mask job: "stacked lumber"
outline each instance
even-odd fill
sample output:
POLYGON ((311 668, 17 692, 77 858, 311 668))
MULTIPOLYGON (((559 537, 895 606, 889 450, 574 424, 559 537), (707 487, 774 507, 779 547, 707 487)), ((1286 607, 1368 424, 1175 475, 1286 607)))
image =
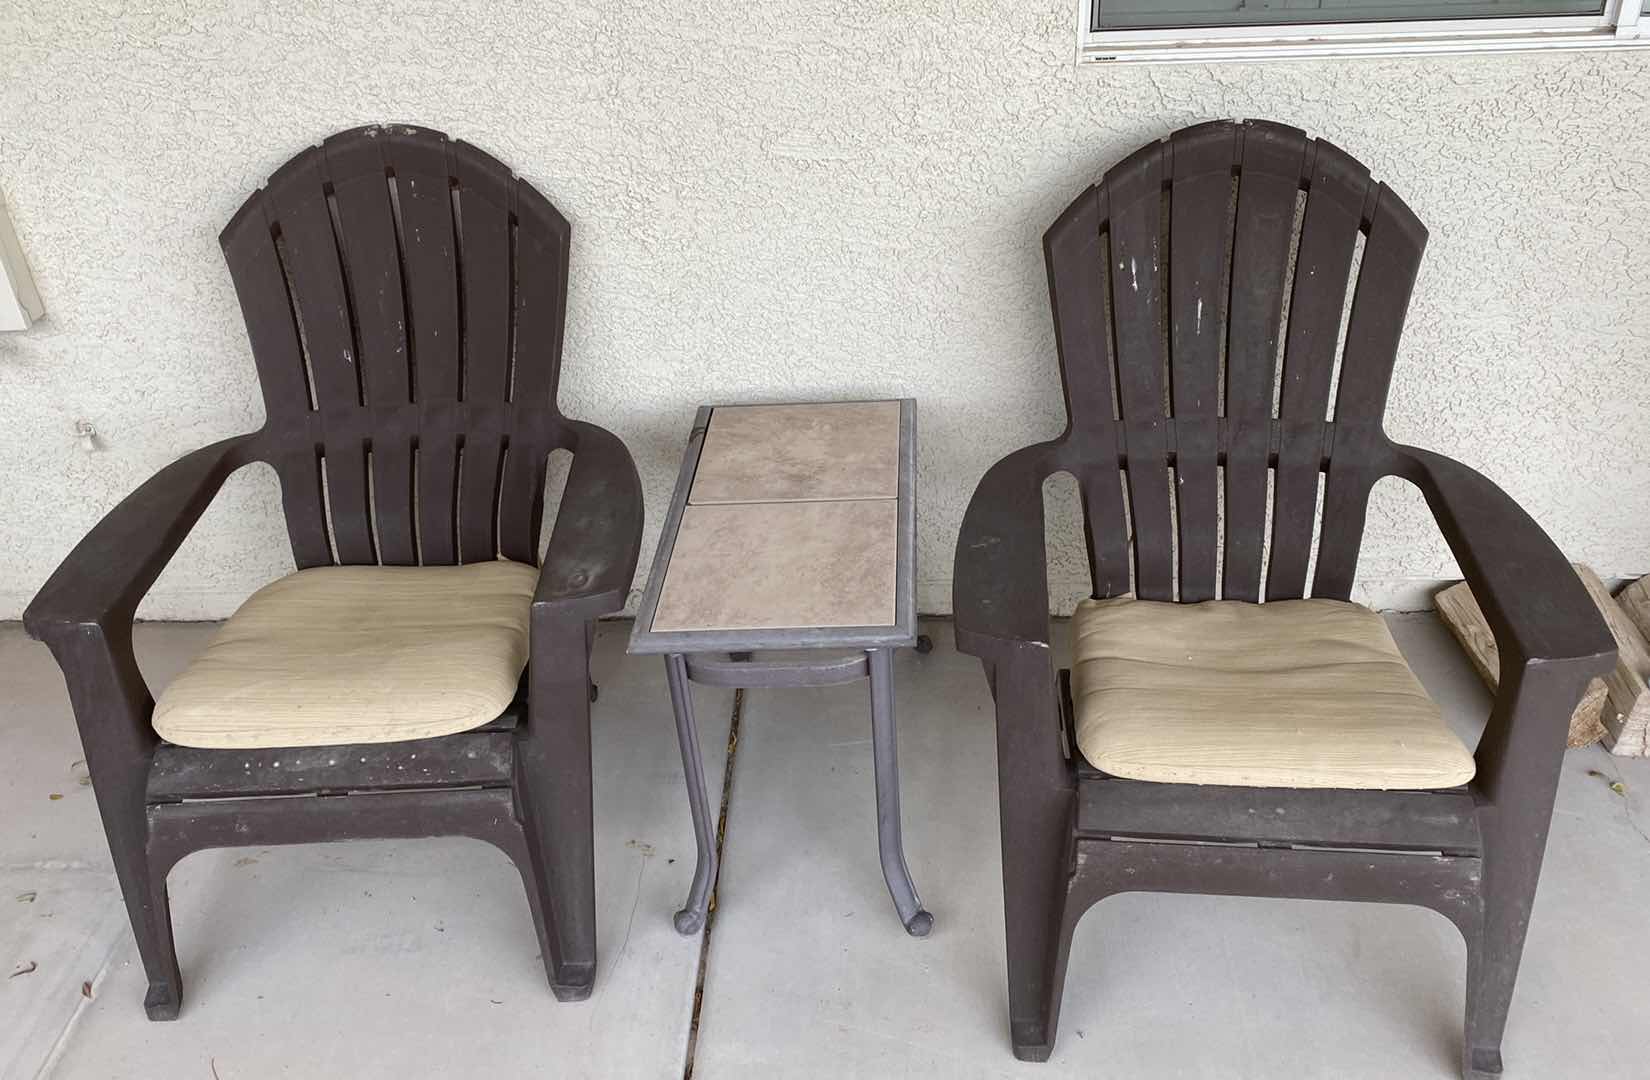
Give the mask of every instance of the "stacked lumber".
MULTIPOLYGON (((1601 739, 1618 756, 1650 756, 1650 598, 1650 576, 1628 587, 1619 600, 1612 597, 1592 569, 1575 563, 1576 572, 1616 639, 1619 656, 1614 671, 1590 683, 1570 720, 1568 746, 1583 747, 1601 739)), ((1494 639, 1481 610, 1465 581, 1440 592, 1436 598, 1438 612, 1468 655, 1479 674, 1492 691, 1499 685, 1500 661, 1494 639)))
MULTIPOLYGON (((1624 627, 1613 621, 1610 626, 1622 644, 1622 656, 1630 665, 1638 677, 1637 686, 1639 694, 1632 709, 1621 711, 1618 728, 1613 728, 1607 738, 1613 740, 1612 753, 1624 756, 1650 756, 1650 703, 1645 692, 1646 681, 1650 681, 1650 577, 1642 577, 1625 588, 1615 599, 1612 609, 1625 616, 1624 627)), ((1607 716, 1605 722, 1607 729, 1612 724, 1607 716)))
MULTIPOLYGON (((1460 582, 1441 591, 1435 598, 1438 613, 1467 654, 1482 680, 1493 693, 1499 687, 1500 667, 1499 652, 1486 618, 1466 582, 1460 582)), ((1571 717, 1567 745, 1571 748, 1587 747, 1607 734, 1600 718, 1609 693, 1602 679, 1594 679, 1589 684, 1571 717)))

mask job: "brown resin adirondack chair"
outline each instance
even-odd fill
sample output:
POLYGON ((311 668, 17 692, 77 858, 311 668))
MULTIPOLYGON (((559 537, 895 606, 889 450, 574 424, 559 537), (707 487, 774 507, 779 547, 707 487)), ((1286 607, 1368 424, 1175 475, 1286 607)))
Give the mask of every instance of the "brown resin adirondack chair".
POLYGON ((1044 239, 1069 426, 1059 438, 1009 454, 982 478, 964 518, 955 563, 957 645, 982 660, 996 705, 1011 1042, 1018 1058, 1044 1061, 1052 1050, 1073 929, 1084 911, 1111 894, 1152 891, 1397 902, 1434 908, 1453 921, 1468 945, 1464 1070, 1471 1077, 1499 1073, 1502 1036, 1538 879, 1570 713, 1590 678, 1610 669, 1615 643, 1566 561, 1541 529, 1489 480, 1450 459, 1389 441, 1381 425, 1397 344, 1427 232, 1401 200, 1337 147, 1276 123, 1225 122, 1197 125, 1140 149, 1083 192, 1044 239), (1446 728, 1376 614, 1349 602, 1370 487, 1388 474, 1420 487, 1491 625, 1504 666, 1490 719, 1472 754, 1446 728), (1049 641, 1042 482, 1062 470, 1080 487, 1094 594, 1072 618, 1074 667, 1057 675, 1049 641), (1344 350, 1336 345, 1352 280, 1344 350))
POLYGON ((26 611, 27 630, 50 646, 66 677, 90 775, 149 985, 145 1005, 150 1019, 175 1019, 183 997, 165 886, 169 870, 187 853, 206 848, 390 837, 471 836, 501 847, 522 873, 552 991, 562 1001, 588 997, 596 969, 588 663, 593 619, 624 604, 638 555, 643 509, 637 473, 625 447, 605 429, 563 417, 555 405, 566 308, 570 225, 546 199, 488 154, 433 130, 371 126, 338 134, 292 159, 243 205, 220 237, 247 324, 268 415, 263 429, 197 450, 161 471, 108 514, 73 551, 26 611), (134 608, 230 474, 256 460, 276 468, 297 572, 257 592, 155 703, 132 655, 134 608), (543 567, 537 566, 548 456, 559 448, 574 455, 543 567))

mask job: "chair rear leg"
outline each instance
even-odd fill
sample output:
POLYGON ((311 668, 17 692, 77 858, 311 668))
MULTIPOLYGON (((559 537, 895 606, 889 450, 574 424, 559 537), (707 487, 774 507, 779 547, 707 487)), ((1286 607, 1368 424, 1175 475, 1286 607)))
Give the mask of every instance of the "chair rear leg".
POLYGON ((531 716, 526 734, 518 738, 514 781, 528 865, 522 868, 551 989, 559 1001, 585 1000, 592 993, 596 962, 596 935, 593 822, 588 682, 550 686, 534 681, 530 701, 531 716))

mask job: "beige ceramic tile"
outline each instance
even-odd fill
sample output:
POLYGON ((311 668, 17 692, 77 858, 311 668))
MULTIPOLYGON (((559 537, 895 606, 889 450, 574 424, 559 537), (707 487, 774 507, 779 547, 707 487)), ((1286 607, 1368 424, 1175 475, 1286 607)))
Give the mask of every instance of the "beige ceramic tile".
POLYGON ((701 452, 689 501, 693 504, 891 498, 898 495, 898 456, 900 401, 862 402, 716 407, 701 452))
POLYGON ((652 631, 764 629, 800 627, 887 626, 895 621, 897 504, 893 499, 825 502, 788 502, 686 507, 652 624, 652 631))

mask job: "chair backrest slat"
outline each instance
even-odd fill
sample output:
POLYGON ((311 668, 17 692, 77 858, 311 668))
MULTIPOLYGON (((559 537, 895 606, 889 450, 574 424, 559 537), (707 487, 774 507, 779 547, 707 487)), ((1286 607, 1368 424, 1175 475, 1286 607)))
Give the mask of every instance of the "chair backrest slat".
POLYGON ((1225 468, 1227 531, 1222 595, 1230 599, 1259 601, 1268 497, 1270 439, 1283 299, 1306 138, 1292 129, 1252 126, 1246 130, 1241 157, 1232 258, 1227 370, 1228 453, 1225 468))
POLYGON ((1325 482, 1324 513, 1312 593, 1346 599, 1353 585, 1370 490, 1380 474, 1370 464, 1370 452, 1382 439, 1382 421, 1401 332, 1426 239, 1426 229, 1391 190, 1380 184, 1369 193, 1364 253, 1351 307, 1336 397, 1332 452, 1325 482))
POLYGON ((377 145, 346 144, 347 150, 329 150, 327 163, 341 252, 353 305, 364 401, 370 405, 393 405, 411 402, 410 371, 405 324, 407 307, 404 296, 396 232, 388 181, 381 155, 377 145))
POLYGON ((508 401, 515 309, 515 271, 513 241, 512 203, 501 201, 496 194, 504 185, 504 178, 492 175, 484 163, 462 159, 457 162, 457 197, 460 256, 464 279, 462 294, 464 337, 464 353, 462 358, 463 394, 465 401, 508 401))
POLYGON ((417 400, 428 403, 457 401, 460 395, 462 337, 459 319, 459 246, 453 209, 455 200, 451 143, 431 141, 420 132, 409 135, 391 129, 381 139, 399 212, 401 257, 404 265, 408 337, 415 362, 412 368, 417 400))
POLYGON ((545 472, 542 461, 548 457, 548 451, 541 455, 535 445, 513 443, 506 457, 501 478, 500 510, 498 522, 498 545, 500 553, 504 558, 526 563, 537 562, 538 541, 543 519, 545 472))
POLYGON ((1318 142, 1310 168, 1311 184, 1304 210, 1291 294, 1280 401, 1280 432, 1267 586, 1268 600, 1305 595, 1318 502, 1328 405, 1340 328, 1369 179, 1368 171, 1330 144, 1318 142))
POLYGON ((1134 549, 1136 595, 1146 599, 1173 599, 1173 540, 1165 427, 1167 359, 1162 319, 1166 253, 1162 249, 1162 145, 1153 144, 1119 167, 1117 180, 1102 191, 1110 221, 1110 294, 1118 363, 1118 390, 1129 467, 1127 475, 1134 549))
POLYGON ((505 557, 535 562, 547 455, 572 437, 555 402, 565 321, 569 224, 544 198, 483 151, 430 130, 374 126, 341 133, 296 156, 253 195, 224 231, 222 242, 244 311, 266 401, 263 455, 276 464, 296 562, 302 567, 328 563, 447 564, 505 557))
POLYGON ((338 562, 345 565, 362 565, 375 563, 377 559, 372 530, 371 498, 369 489, 366 445, 356 437, 345 435, 336 439, 328 438, 323 458, 326 501, 338 562))
POLYGON ((495 509, 506 448, 503 435, 482 431, 467 435, 460 453, 459 508, 459 560, 465 564, 494 559, 497 551, 496 513, 479 512, 483 507, 495 509))
POLYGON ((1053 461, 1081 474, 1095 594, 1117 595, 1125 521, 1132 526, 1133 589, 1144 599, 1280 599, 1305 595, 1315 550, 1312 595, 1345 598, 1351 589, 1369 491, 1378 471, 1381 421, 1401 326, 1427 234, 1407 207, 1346 154, 1293 128, 1262 122, 1221 122, 1185 129, 1126 158, 1068 208, 1044 238, 1070 426, 1053 461), (1127 496, 1113 482, 1114 446, 1120 451, 1127 496), (1359 268, 1346 330, 1340 329, 1354 267, 1359 268), (1326 417, 1339 360, 1334 417, 1326 417))
POLYGON ((287 276, 317 407, 324 413, 358 408, 362 399, 349 297, 346 290, 340 253, 328 205, 322 155, 317 151, 293 159, 271 178, 265 193, 278 231, 277 247, 287 276))
POLYGON ((1224 287, 1229 247, 1224 239, 1232 234, 1232 171, 1237 145, 1235 128, 1213 125, 1194 137, 1168 143, 1173 159, 1170 193, 1170 345, 1173 413, 1176 433, 1175 493, 1181 601, 1196 602, 1215 598, 1219 555, 1219 424, 1224 337, 1229 290, 1224 287))
POLYGON ((226 230, 243 238, 227 256, 253 353, 269 424, 289 425, 304 420, 312 406, 302 345, 295 321, 285 273, 262 201, 249 202, 226 230))
POLYGON ((449 565, 458 563, 458 499, 460 440, 456 431, 439 430, 421 433, 416 458, 416 488, 418 496, 419 547, 424 565, 449 565))
POLYGON ((322 482, 322 459, 319 447, 306 441, 292 440, 292 444, 271 455, 271 463, 276 470, 281 490, 283 511, 287 524, 296 564, 300 569, 334 562, 329 535, 326 504, 322 482))
MULTIPOLYGON (((515 261, 517 309, 513 345, 515 359, 510 389, 511 400, 517 404, 553 403, 557 396, 565 328, 571 228, 561 214, 535 191, 523 185, 518 192, 517 213, 524 226, 518 229, 515 261)), ((553 447, 522 433, 511 443, 500 476, 498 547, 505 557, 527 562, 534 562, 543 513, 545 462, 553 447)))
POLYGON ((537 227, 519 231, 516 258, 516 292, 518 299, 514 347, 516 359, 511 390, 512 400, 528 402, 556 400, 565 325, 570 228, 556 209, 530 189, 521 190, 517 211, 522 221, 534 223, 537 227), (550 362, 525 362, 541 355, 550 362))
POLYGON ((1077 475, 1084 514, 1091 578, 1098 597, 1125 595, 1131 588, 1129 545, 1117 450, 1117 426, 1114 416, 1115 392, 1107 298, 1107 257, 1102 234, 1103 214, 1096 189, 1092 187, 1065 212, 1045 238, 1048 275, 1068 418, 1084 417, 1082 427, 1069 426, 1066 438, 1080 441, 1098 463, 1077 475))

